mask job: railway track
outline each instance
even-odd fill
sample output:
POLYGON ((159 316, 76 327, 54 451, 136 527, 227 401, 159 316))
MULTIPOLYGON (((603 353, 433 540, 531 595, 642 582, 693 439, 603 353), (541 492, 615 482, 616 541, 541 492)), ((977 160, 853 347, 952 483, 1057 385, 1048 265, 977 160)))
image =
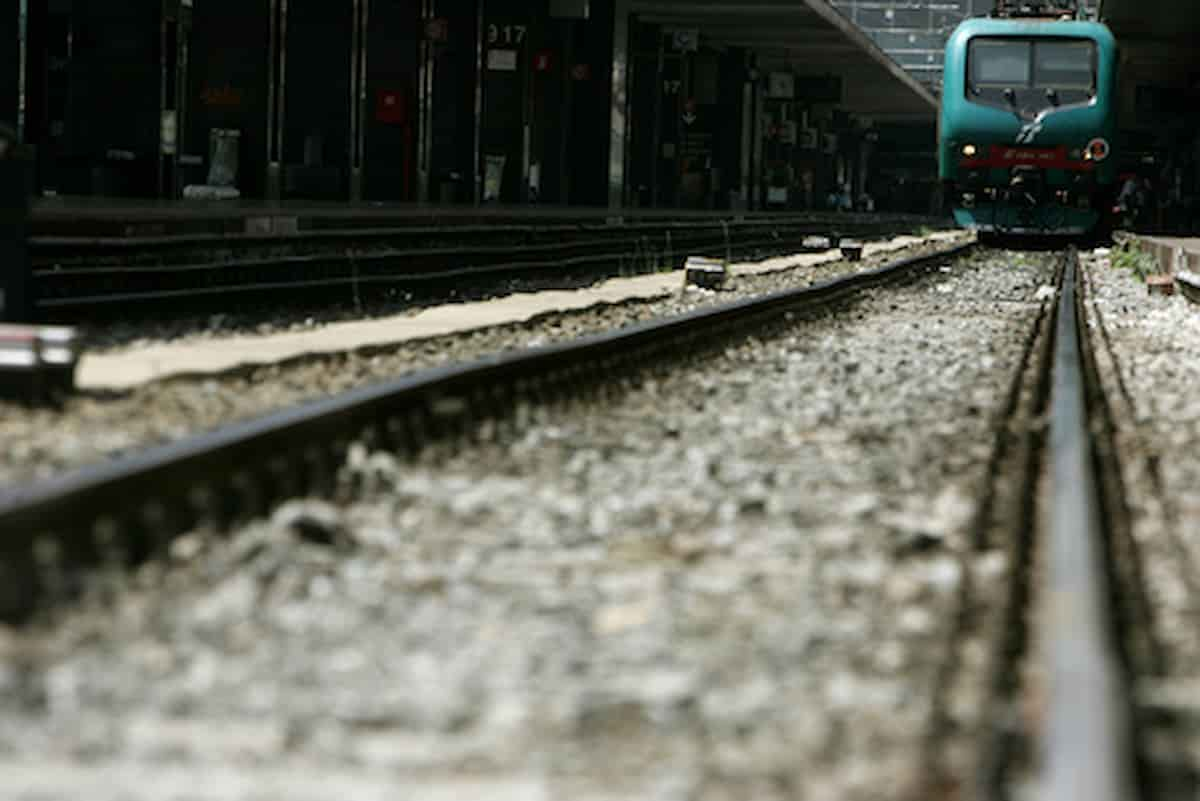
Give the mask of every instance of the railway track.
POLYGON ((819 236, 838 241, 842 236, 864 238, 912 230, 912 219, 834 219, 790 217, 601 222, 498 222, 488 225, 317 228, 284 234, 201 234, 89 237, 38 234, 30 240, 38 307, 44 317, 64 321, 118 312, 123 318, 142 309, 227 303, 235 298, 276 297, 282 292, 358 301, 381 290, 400 288, 460 289, 467 280, 474 287, 486 282, 650 272, 681 262, 685 255, 726 257, 802 250, 806 237, 819 236))
MULTIPOLYGON (((1143 799, 1180 797, 1156 792, 1161 782, 1141 745, 1147 717, 1132 702, 1135 678, 1153 670, 1154 648, 1143 602, 1145 590, 1137 546, 1128 533, 1109 415, 1082 313, 1077 260, 1072 253, 1063 259, 1056 299, 1044 297, 996 420, 989 478, 971 526, 976 554, 1003 551, 1005 568, 993 585, 966 569, 942 667, 925 755, 925 798, 949 791, 962 798, 1143 799), (979 677, 978 642, 986 643, 982 683, 971 689, 978 714, 971 727, 955 719, 951 695, 979 677)), ((71 591, 62 566, 144 558, 204 518, 222 524, 265 511, 279 500, 313 491, 335 492, 337 471, 353 441, 378 449, 417 452, 430 443, 462 443, 494 425, 523 417, 530 406, 613 392, 656 365, 704 357, 711 349, 870 287, 920 274, 963 252, 962 248, 801 290, 740 303, 565 345, 438 370, 190 440, 0 498, 0 531, 5 532, 5 616, 28 616, 33 592, 71 591)))
MULTIPOLYGON (((1127 800, 1181 797, 1170 772, 1181 763, 1155 764, 1144 748, 1147 719, 1134 700, 1137 680, 1155 672, 1156 657, 1140 554, 1130 531, 1109 407, 1101 386, 1084 311, 1084 281, 1076 252, 1063 255, 1056 302, 1046 303, 1027 339, 1024 359, 1013 380, 998 423, 989 481, 973 527, 977 555, 996 548, 1004 552, 1003 580, 991 587, 980 581, 964 583, 941 680, 946 686, 925 755, 932 788, 954 786, 966 797, 980 799, 1127 800), (953 697, 972 696, 979 714, 972 724, 952 720, 953 697), (979 642, 986 643, 987 682, 967 688, 968 663, 980 663, 979 642), (973 729, 969 754, 946 759, 947 747, 973 729)), ((1174 737, 1160 725, 1159 744, 1174 737)))
POLYGON ((651 363, 695 356, 739 333, 756 330, 798 311, 825 305, 872 286, 905 279, 953 258, 973 246, 966 245, 792 291, 787 291, 559 345, 428 371, 71 473, 50 482, 5 490, 0 496, 0 570, 4 570, 3 618, 20 617, 33 611, 40 577, 62 565, 90 565, 107 559, 138 560, 164 546, 171 536, 210 519, 219 525, 264 512, 277 501, 301 494, 333 491, 337 472, 352 442, 399 450, 417 450, 427 442, 469 434, 481 420, 510 418, 523 404, 548 402, 577 393, 607 391, 651 363))

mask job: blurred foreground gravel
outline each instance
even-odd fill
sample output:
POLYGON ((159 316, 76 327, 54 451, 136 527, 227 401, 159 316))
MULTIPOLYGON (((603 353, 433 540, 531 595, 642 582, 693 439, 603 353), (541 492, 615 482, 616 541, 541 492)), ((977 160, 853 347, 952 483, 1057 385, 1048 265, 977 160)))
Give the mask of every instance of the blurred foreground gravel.
POLYGON ((965 536, 991 443, 991 427, 1037 308, 1037 289, 1052 279, 1052 258, 991 252, 960 263, 904 289, 883 290, 771 340, 740 343, 703 369, 660 375, 611 406, 534 413, 530 424, 469 451, 429 453, 413 466, 382 454, 354 453, 344 477, 362 488, 358 501, 340 506, 299 500, 225 541, 198 532, 177 543, 171 564, 153 564, 50 625, 0 636, 0 796, 28 801, 255 801, 271 799, 673 800, 878 799, 913 797, 959 586, 968 570, 985 586, 1005 567, 999 553, 971 553, 965 536))

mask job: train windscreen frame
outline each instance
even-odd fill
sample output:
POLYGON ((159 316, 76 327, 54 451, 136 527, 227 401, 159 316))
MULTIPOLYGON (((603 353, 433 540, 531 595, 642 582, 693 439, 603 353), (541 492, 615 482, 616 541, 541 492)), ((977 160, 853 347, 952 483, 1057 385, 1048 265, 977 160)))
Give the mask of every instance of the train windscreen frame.
POLYGON ((969 100, 987 105, 1019 111, 1024 116, 1057 106, 1086 104, 1095 97, 1097 89, 1097 48, 1094 40, 1076 37, 978 36, 968 42, 966 94, 969 100))

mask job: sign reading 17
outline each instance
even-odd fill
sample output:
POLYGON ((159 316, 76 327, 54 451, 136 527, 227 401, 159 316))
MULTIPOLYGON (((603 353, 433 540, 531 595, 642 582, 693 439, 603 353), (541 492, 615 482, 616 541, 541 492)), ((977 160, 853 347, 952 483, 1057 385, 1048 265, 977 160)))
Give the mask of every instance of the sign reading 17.
POLYGON ((488 29, 488 42, 492 45, 522 45, 526 37, 528 26, 524 25, 503 25, 489 24, 488 29))

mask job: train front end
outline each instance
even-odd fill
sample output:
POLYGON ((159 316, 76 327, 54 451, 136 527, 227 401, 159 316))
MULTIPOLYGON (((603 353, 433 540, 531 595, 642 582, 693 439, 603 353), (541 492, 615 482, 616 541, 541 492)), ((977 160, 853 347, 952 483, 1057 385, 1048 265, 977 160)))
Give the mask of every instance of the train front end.
POLYGON ((939 174, 956 221, 961 226, 994 235, 1087 235, 1108 221, 1117 178, 1117 160, 1113 151, 1116 135, 1116 44, 1106 25, 1092 22, 1060 19, 982 18, 965 21, 947 43, 942 106, 939 124, 939 174))

